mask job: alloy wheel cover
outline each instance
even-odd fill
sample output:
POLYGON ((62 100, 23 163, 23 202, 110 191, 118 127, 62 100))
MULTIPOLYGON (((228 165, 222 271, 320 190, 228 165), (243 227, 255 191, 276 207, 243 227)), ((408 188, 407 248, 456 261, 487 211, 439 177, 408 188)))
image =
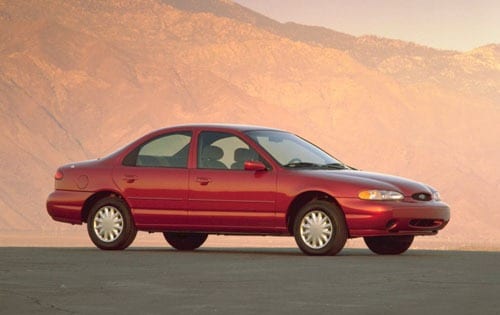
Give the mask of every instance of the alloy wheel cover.
POLYGON ((312 210, 307 213, 303 218, 300 223, 300 235, 303 242, 309 247, 313 249, 321 249, 325 247, 329 242, 332 238, 334 234, 334 227, 332 222, 328 215, 322 210, 312 210))
POLYGON ((93 224, 94 231, 96 236, 102 241, 108 243, 115 241, 119 238, 123 231, 124 225, 124 220, 122 215, 120 211, 114 206, 106 205, 99 209, 94 217, 93 224))

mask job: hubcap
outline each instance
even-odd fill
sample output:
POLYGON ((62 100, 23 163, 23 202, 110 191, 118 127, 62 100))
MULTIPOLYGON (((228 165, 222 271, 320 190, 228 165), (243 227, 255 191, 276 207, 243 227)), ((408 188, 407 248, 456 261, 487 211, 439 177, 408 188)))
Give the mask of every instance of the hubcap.
POLYGON ((300 224, 300 232, 301 238, 304 243, 311 248, 316 249, 320 249, 326 246, 331 239, 333 234, 333 226, 332 222, 326 213, 321 210, 314 210, 307 213, 302 220, 300 224))
POLYGON ((112 206, 104 206, 98 210, 95 216, 93 221, 93 225, 95 233, 100 240, 104 242, 112 242, 116 240, 121 234, 123 230, 124 220, 122 215, 118 209, 112 206))

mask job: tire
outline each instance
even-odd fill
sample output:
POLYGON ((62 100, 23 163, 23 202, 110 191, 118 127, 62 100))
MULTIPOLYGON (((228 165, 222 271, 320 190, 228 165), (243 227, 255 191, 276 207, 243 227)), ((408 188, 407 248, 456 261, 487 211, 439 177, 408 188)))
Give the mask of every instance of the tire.
POLYGON ((342 250, 346 242, 348 236, 347 229, 343 213, 336 205, 326 201, 321 201, 315 200, 308 203, 303 207, 299 211, 295 217, 293 229, 295 240, 299 248, 307 255, 334 255, 342 250))
POLYGON ((404 235, 402 236, 386 236, 368 237, 364 237, 364 240, 369 249, 373 252, 380 255, 397 255, 405 252, 411 245, 414 239, 414 235, 404 235))
POLYGON ((190 251, 194 250, 198 248, 207 240, 208 234, 204 233, 186 233, 168 232, 164 232, 163 235, 167 242, 173 247, 178 250, 186 251, 190 251))
POLYGON ((87 228, 91 241, 99 248, 105 250, 122 250, 128 247, 134 240, 137 234, 137 230, 132 219, 129 208, 125 202, 121 199, 116 197, 106 197, 96 202, 90 210, 87 222, 87 228))

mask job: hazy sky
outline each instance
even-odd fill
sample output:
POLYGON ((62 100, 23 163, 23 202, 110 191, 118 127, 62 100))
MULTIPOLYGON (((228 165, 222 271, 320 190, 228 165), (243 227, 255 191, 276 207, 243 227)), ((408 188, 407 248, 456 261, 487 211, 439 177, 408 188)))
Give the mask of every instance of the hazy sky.
POLYGON ((409 41, 440 49, 450 49, 464 51, 492 43, 500 43, 500 0, 353 0, 232 0, 251 9, 281 22, 292 21, 303 24, 324 26, 342 32, 357 36, 369 34, 409 41))

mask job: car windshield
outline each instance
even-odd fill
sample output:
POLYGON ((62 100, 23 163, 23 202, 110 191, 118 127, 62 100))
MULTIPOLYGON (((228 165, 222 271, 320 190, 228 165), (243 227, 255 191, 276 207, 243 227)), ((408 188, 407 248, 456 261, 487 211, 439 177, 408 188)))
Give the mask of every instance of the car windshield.
POLYGON ((344 169, 349 168, 341 162, 337 160, 316 146, 293 134, 280 131, 272 131, 267 130, 263 131, 249 131, 245 133, 250 137, 269 153, 280 165, 289 168, 311 168, 344 169))

